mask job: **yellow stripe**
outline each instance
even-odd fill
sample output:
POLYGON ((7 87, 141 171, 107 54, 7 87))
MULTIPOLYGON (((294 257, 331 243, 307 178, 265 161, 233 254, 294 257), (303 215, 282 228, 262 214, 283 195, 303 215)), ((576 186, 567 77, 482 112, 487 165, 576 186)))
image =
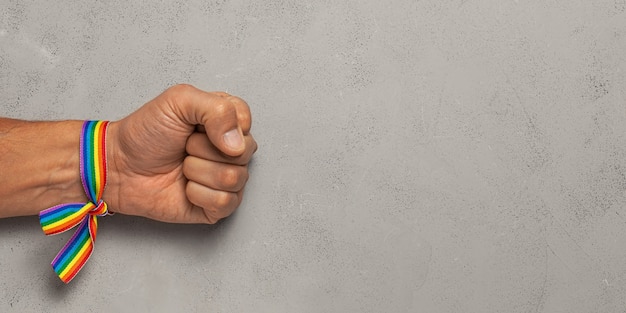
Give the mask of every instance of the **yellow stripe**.
POLYGON ((63 219, 53 223, 47 225, 43 227, 44 232, 45 231, 49 229, 52 229, 59 226, 63 224, 68 220, 74 219, 75 217, 79 215, 84 215, 88 213, 91 209, 95 207, 90 201, 89 203, 85 204, 81 209, 63 219))
POLYGON ((93 244, 89 235, 89 239, 86 243, 78 252, 73 260, 71 260, 65 268, 59 275, 64 280, 65 280, 67 275, 70 270, 73 270, 76 265, 77 261, 78 260, 82 257, 89 246, 93 245, 93 244))

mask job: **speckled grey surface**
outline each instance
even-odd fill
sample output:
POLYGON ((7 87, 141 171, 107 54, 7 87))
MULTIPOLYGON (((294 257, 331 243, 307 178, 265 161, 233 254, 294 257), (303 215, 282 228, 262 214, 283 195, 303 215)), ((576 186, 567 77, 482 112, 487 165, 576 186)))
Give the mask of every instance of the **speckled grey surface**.
POLYGON ((61 284, 47 265, 68 236, 43 237, 35 217, 0 220, 0 312, 598 312, 624 312, 626 304, 626 0, 345 1, 23 1, 3 0, 0 4, 0 115, 29 119, 119 119, 173 84, 185 81, 207 90, 225 90, 249 100, 254 118, 253 133, 261 146, 252 164, 246 199, 235 215, 216 226, 171 225, 117 215, 102 221, 97 248, 88 265, 68 287, 61 284))

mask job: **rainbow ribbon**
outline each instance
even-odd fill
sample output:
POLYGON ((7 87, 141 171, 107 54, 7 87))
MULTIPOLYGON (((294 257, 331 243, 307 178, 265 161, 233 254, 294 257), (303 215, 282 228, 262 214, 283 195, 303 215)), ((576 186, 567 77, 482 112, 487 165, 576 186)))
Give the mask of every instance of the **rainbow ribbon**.
POLYGON ((75 233, 56 256, 51 264, 54 270, 63 282, 69 283, 85 264, 93 251, 98 226, 97 217, 109 215, 106 203, 101 198, 106 185, 107 168, 106 155, 106 133, 109 121, 84 121, 80 141, 80 171, 83 187, 87 196, 90 201, 86 203, 70 203, 54 206, 40 212, 39 216, 42 229, 46 235, 52 235, 64 232, 78 226, 75 233))

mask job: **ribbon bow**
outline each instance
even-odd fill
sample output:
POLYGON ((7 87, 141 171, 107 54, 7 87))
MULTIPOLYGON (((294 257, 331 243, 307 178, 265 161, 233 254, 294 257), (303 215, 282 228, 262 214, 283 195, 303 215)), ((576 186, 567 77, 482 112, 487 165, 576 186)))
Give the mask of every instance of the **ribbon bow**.
POLYGON ((54 270, 63 282, 68 283, 82 268, 90 256, 93 250, 98 227, 97 217, 109 215, 106 203, 101 199, 106 183, 106 131, 109 121, 84 121, 80 142, 80 167, 82 184, 86 194, 90 201, 86 203, 70 203, 54 206, 40 212, 39 216, 42 229, 46 235, 52 235, 64 232, 78 226, 75 233, 56 256, 51 264, 54 270))

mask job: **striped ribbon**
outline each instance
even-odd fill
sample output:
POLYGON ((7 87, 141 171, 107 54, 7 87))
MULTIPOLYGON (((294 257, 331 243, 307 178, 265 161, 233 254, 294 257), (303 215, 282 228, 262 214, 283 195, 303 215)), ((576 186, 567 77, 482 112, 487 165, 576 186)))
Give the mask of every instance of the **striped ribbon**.
POLYGON ((41 211, 39 215, 41 227, 46 235, 52 235, 64 232, 78 226, 75 233, 56 256, 51 264, 54 270, 63 282, 69 283, 85 264, 93 251, 98 226, 97 217, 109 215, 106 203, 101 198, 106 185, 107 168, 106 155, 106 132, 109 121, 84 121, 80 141, 80 173, 83 187, 90 202, 84 203, 70 203, 58 205, 41 211))

